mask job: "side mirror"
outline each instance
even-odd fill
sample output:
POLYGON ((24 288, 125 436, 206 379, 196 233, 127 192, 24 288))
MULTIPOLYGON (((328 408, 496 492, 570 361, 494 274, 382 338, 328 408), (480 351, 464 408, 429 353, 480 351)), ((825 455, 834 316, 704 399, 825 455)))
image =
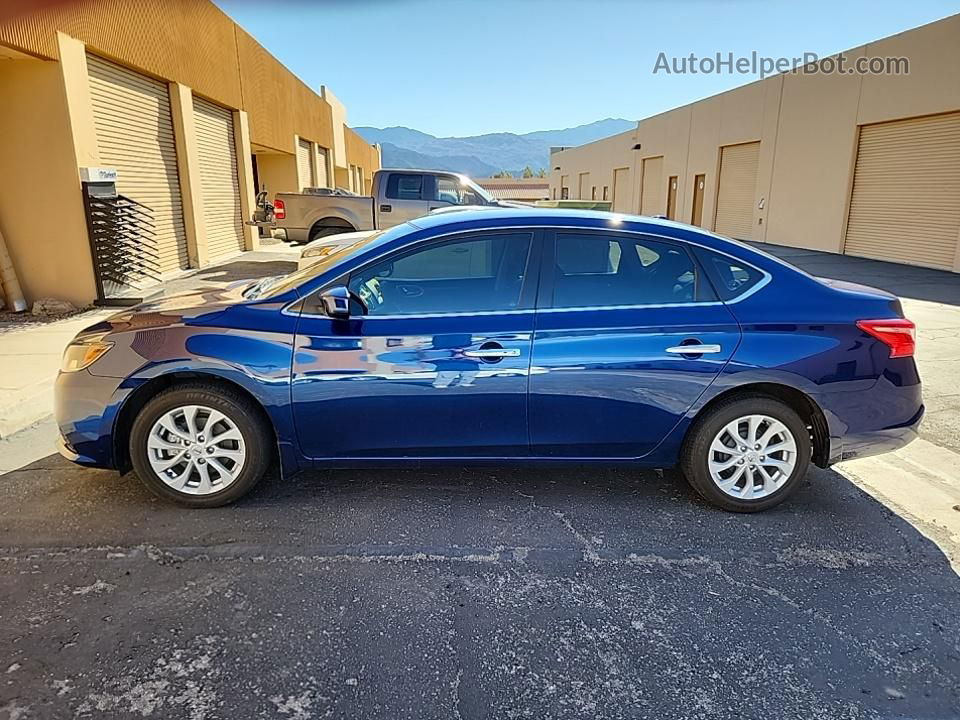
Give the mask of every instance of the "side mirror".
POLYGON ((350 295, 346 286, 335 286, 322 293, 321 299, 325 313, 330 317, 336 319, 348 319, 350 316, 350 295))

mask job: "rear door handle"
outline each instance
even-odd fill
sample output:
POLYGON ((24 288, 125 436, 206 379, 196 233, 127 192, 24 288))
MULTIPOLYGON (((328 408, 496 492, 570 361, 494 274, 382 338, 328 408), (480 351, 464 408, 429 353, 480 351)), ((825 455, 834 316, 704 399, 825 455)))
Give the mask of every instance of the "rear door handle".
POLYGON ((722 352, 722 347, 717 344, 689 344, 687 345, 679 345, 666 348, 666 353, 685 355, 715 354, 722 352))
POLYGON ((492 348, 484 349, 482 348, 477 350, 467 350, 462 353, 466 356, 471 358, 490 359, 496 359, 510 357, 520 357, 520 350, 516 348, 492 348))
POLYGON ((381 204, 378 211, 386 213, 388 212, 392 212, 392 205, 386 204, 381 204))

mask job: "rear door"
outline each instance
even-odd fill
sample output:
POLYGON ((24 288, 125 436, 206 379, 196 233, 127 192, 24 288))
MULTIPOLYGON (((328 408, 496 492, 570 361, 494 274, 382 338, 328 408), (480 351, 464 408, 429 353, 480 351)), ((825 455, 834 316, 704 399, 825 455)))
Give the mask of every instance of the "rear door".
POLYGON ((601 458, 640 458, 653 450, 722 370, 740 342, 740 327, 726 306, 718 301, 691 252, 681 243, 629 233, 558 230, 545 245, 530 381, 530 421, 531 451, 534 456, 601 458))
POLYGON ((336 320, 323 315, 317 303, 307 303, 301 316, 294 355, 292 396, 298 436, 304 453, 313 458, 389 458, 512 457, 528 455, 527 390, 533 331, 538 249, 534 231, 480 231, 442 238, 373 261, 344 279, 355 299, 350 320, 336 320))

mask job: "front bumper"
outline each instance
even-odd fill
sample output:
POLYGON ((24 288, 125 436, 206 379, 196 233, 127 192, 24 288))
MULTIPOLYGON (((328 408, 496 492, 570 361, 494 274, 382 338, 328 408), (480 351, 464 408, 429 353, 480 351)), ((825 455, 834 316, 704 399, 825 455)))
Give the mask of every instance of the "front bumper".
POLYGON ((62 456, 81 465, 103 468, 115 468, 113 432, 120 406, 131 390, 121 387, 122 379, 91 375, 87 370, 59 374, 54 384, 54 414, 59 430, 57 448, 62 456))

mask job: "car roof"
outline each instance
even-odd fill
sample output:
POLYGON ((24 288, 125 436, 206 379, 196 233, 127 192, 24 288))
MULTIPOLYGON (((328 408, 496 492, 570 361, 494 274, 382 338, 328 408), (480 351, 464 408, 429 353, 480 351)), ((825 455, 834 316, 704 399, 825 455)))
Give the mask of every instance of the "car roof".
POLYGON ((518 226, 527 225, 601 227, 612 229, 640 229, 634 226, 642 225, 644 230, 651 231, 651 227, 688 231, 704 234, 711 234, 701 228, 665 219, 620 213, 580 209, 543 208, 532 206, 486 207, 466 208, 456 213, 434 213, 414 219, 408 223, 422 230, 452 226, 474 224, 488 226, 495 224, 506 226, 518 226))
POLYGON ((663 218, 584 209, 552 208, 530 206, 488 207, 474 209, 466 208, 461 212, 430 214, 408 221, 407 225, 429 235, 481 229, 491 229, 517 227, 544 227, 596 229, 642 233, 691 242, 712 249, 734 255, 769 270, 773 267, 786 267, 796 271, 790 264, 742 241, 719 235, 700 227, 663 218))

